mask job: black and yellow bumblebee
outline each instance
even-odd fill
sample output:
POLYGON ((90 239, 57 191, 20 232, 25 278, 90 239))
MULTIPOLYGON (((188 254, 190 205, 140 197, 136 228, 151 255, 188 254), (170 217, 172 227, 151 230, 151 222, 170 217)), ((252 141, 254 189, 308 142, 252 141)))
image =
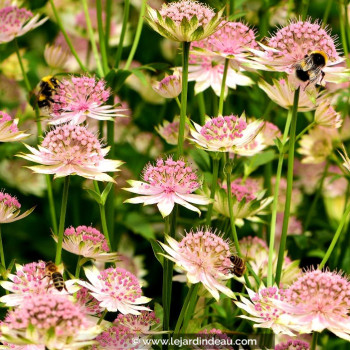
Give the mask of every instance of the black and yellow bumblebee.
POLYGON ((50 108, 51 104, 54 102, 53 98, 54 94, 60 83, 58 79, 53 76, 49 75, 42 78, 39 84, 39 89, 40 89, 37 96, 37 102, 38 106, 40 109, 45 108, 50 108))
POLYGON ((230 256, 230 261, 232 262, 233 266, 231 270, 233 274, 234 274, 238 277, 242 277, 244 274, 246 270, 246 264, 244 260, 238 256, 237 255, 234 255, 230 256))
POLYGON ((51 261, 47 262, 46 263, 45 270, 45 274, 43 278, 48 277, 49 279, 48 284, 46 289, 48 289, 52 286, 54 286, 56 290, 60 291, 64 290, 68 293, 63 277, 62 272, 60 272, 60 268, 56 264, 51 261))
POLYGON ((307 82, 307 86, 311 84, 321 83, 323 79, 325 74, 322 70, 326 65, 328 61, 328 55, 323 51, 314 50, 309 54, 304 56, 304 58, 294 65, 295 70, 295 74, 298 79, 304 82, 307 82))

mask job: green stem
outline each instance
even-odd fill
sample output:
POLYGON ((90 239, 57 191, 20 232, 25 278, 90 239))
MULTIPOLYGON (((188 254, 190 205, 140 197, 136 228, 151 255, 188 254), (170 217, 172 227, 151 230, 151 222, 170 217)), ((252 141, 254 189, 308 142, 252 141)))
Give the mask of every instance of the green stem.
POLYGON ((123 19, 122 28, 121 32, 118 46, 116 56, 115 64, 115 68, 118 69, 119 67, 120 61, 122 56, 123 46, 125 36, 128 23, 129 15, 130 4, 130 0, 125 0, 124 3, 124 8, 123 19))
POLYGON ((105 309, 98 321, 97 324, 98 325, 100 325, 104 319, 108 311, 109 310, 105 309))
MULTIPOLYGON (((219 168, 220 159, 218 155, 214 154, 212 158, 213 160, 213 173, 211 186, 211 190, 210 199, 214 200, 216 191, 217 183, 219 168)), ((213 208, 214 203, 213 202, 209 204, 207 213, 206 218, 206 225, 209 226, 211 225, 211 220, 213 208)))
POLYGON ((62 246, 64 229, 65 224, 65 220, 67 208, 68 196, 70 178, 71 177, 67 176, 64 179, 64 185, 62 199, 60 215, 59 227, 58 232, 58 238, 56 251, 55 264, 58 265, 61 263, 62 246))
POLYGON ((27 76, 26 72, 25 71, 22 59, 20 54, 19 49, 17 38, 15 38, 14 43, 15 41, 15 46, 16 52, 20 66, 24 82, 25 82, 26 88, 29 94, 31 92, 32 88, 27 76))
POLYGON ((133 40, 133 44, 126 63, 124 69, 127 70, 130 66, 134 57, 138 45, 142 30, 144 20, 144 16, 146 7, 147 0, 142 0, 142 3, 140 11, 139 18, 136 31, 135 36, 133 40))
POLYGON ((296 136, 296 140, 295 140, 296 142, 309 130, 317 123, 313 122, 311 123, 307 126, 296 136))
POLYGON ((339 18, 340 26, 341 39, 344 52, 344 57, 345 55, 347 62, 348 67, 349 65, 349 53, 347 40, 347 36, 346 34, 348 29, 346 28, 343 14, 344 12, 344 2, 342 1, 341 0, 339 4, 340 8, 340 14, 339 18))
POLYGON ((324 14, 322 23, 326 24, 327 23, 329 14, 333 4, 333 0, 328 0, 326 4, 326 8, 324 14))
POLYGON ((179 158, 183 155, 183 151, 184 135, 186 119, 187 111, 187 104, 188 82, 188 66, 189 56, 190 42, 183 42, 182 67, 182 83, 181 104, 180 117, 179 132, 178 139, 177 158, 179 158))
POLYGON ((325 255, 318 268, 321 269, 324 267, 330 256, 332 252, 335 247, 338 240, 342 232, 344 226, 346 222, 348 216, 350 212, 350 203, 349 203, 342 217, 338 227, 333 238, 331 243, 325 255))
POLYGON ((310 348, 310 350, 316 350, 318 337, 319 333, 318 332, 314 332, 312 336, 312 340, 310 348))
POLYGON ((56 215, 55 202, 53 197, 52 184, 51 180, 50 175, 44 175, 46 176, 46 180, 48 195, 48 197, 50 212, 51 219, 53 232, 57 235, 58 234, 57 219, 56 215))
POLYGON ((192 292, 189 299, 188 306, 186 312, 184 316, 183 325, 181 329, 180 333, 185 334, 189 323, 190 319, 192 319, 195 308, 197 303, 198 297, 198 291, 200 284, 201 283, 195 283, 197 284, 191 285, 192 292))
POLYGON ((111 26, 112 8, 112 0, 106 0, 106 4, 105 11, 106 15, 105 26, 105 45, 108 53, 109 43, 110 32, 111 26))
POLYGON ((81 257, 79 254, 77 263, 76 267, 75 276, 76 279, 79 279, 81 267, 80 261, 81 263, 81 257))
POLYGON ((226 82, 228 67, 229 63, 229 59, 227 57, 225 60, 223 75, 221 87, 221 89, 219 101, 218 114, 216 115, 222 115, 223 111, 224 100, 225 94, 226 82))
POLYGON ((309 6, 309 0, 302 0, 302 5, 301 3, 302 8, 302 12, 301 10, 302 15, 300 16, 302 16, 302 20, 305 21, 307 17, 307 14, 309 6))
POLYGON ((182 323, 190 300, 192 295, 195 291, 196 286, 200 284, 198 283, 196 284, 191 284, 185 299, 179 316, 175 327, 174 334, 177 335, 179 334, 182 323))
POLYGON ((84 11, 86 22, 87 29, 92 49, 95 58, 97 69, 98 75, 101 77, 105 76, 104 75, 104 71, 101 62, 100 57, 95 39, 94 33, 89 13, 89 9, 88 5, 87 0, 82 0, 82 3, 84 11))
POLYGON ((279 286, 281 275, 284 258, 284 252, 286 244, 286 240, 288 231, 288 227, 290 214, 290 209, 292 196, 293 182, 294 155, 295 151, 295 144, 296 132, 297 118, 298 104, 299 100, 300 88, 298 88, 294 94, 294 98, 292 112, 292 117, 290 135, 288 155, 287 183, 286 198, 284 213, 282 231, 280 244, 277 264, 276 271, 276 282, 277 286, 279 286))
POLYGON ((5 270, 6 268, 5 259, 3 246, 2 235, 1 224, 0 226, 0 253, 1 263, 4 268, 5 270))
POLYGON ((60 29, 65 39, 67 44, 69 47, 71 52, 75 58, 80 67, 81 70, 83 71, 87 71, 86 67, 84 66, 77 53, 71 41, 66 32, 60 17, 54 4, 54 0, 50 0, 50 2, 55 18, 60 29))
MULTIPOLYGON (((279 189, 283 163, 284 155, 284 151, 282 148, 279 155, 276 177, 274 189, 274 196, 272 206, 271 220, 270 227, 269 248, 268 267, 267 286, 270 287, 273 285, 273 259, 275 248, 274 249, 275 242, 276 224, 278 203, 279 189)), ((287 141, 288 136, 292 117, 292 109, 289 109, 285 127, 283 136, 282 141, 283 148, 287 141)))
POLYGON ((200 124, 203 125, 205 124, 205 120, 206 110, 204 98, 204 92, 201 92, 197 94, 198 110, 199 110, 200 124))
POLYGON ((181 103, 178 97, 176 97, 175 100, 180 110, 181 110, 181 103))
POLYGON ((109 70, 108 63, 108 56, 107 51, 106 40, 103 25, 103 16, 102 5, 101 0, 96 0, 96 5, 97 17, 98 27, 99 41, 101 54, 102 58, 102 62, 103 70, 105 75, 107 74, 109 70))

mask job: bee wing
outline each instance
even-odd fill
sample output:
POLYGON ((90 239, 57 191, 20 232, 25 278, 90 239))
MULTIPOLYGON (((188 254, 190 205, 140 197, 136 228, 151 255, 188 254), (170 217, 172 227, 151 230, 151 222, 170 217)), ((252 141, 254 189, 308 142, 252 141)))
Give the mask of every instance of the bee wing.
POLYGON ((305 57, 298 62, 293 65, 294 68, 298 70, 308 71, 312 69, 313 67, 313 63, 311 58, 309 57, 305 57))
POLYGON ((320 68, 317 68, 309 72, 309 75, 310 83, 314 83, 318 81, 322 74, 322 72, 320 68))

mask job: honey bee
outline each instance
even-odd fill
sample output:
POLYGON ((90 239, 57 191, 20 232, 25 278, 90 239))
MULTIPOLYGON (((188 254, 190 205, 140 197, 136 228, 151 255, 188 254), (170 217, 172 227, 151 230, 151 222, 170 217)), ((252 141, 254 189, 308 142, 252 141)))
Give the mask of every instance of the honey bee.
POLYGON ((328 57, 326 53, 322 51, 314 50, 309 55, 305 55, 304 58, 294 65, 295 70, 295 74, 298 79, 304 82, 308 82, 306 87, 311 84, 321 83, 325 75, 325 74, 322 70, 326 65, 328 61, 328 57))
POLYGON ((51 105, 54 101, 53 96, 60 83, 58 79, 53 76, 50 75, 48 76, 43 77, 39 84, 39 88, 40 88, 39 92, 37 96, 37 103, 39 108, 42 109, 50 109, 51 105))
POLYGON ((244 260, 238 256, 237 255, 234 255, 230 256, 230 261, 232 262, 233 266, 231 270, 233 274, 234 274, 238 277, 242 277, 244 274, 246 270, 246 264, 244 260))
POLYGON ((43 278, 48 277, 49 279, 48 284, 46 289, 48 290, 51 286, 54 286, 56 290, 61 291, 64 289, 67 293, 69 293, 64 282, 64 280, 62 274, 59 270, 59 268, 56 264, 51 261, 47 262, 46 263, 45 270, 45 274, 43 278), (52 280, 52 285, 51 283, 52 280))

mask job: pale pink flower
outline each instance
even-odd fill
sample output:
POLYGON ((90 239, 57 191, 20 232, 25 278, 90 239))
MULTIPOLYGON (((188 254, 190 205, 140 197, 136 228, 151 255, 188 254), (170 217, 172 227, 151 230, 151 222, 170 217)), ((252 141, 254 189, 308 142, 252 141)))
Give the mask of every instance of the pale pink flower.
POLYGON ((339 273, 329 271, 311 270, 303 273, 288 289, 286 299, 278 303, 279 311, 288 313, 291 321, 290 327, 296 331, 302 333, 321 332, 326 329, 332 332, 339 337, 350 341, 350 319, 349 315, 350 305, 350 283, 347 277, 343 276, 339 273))
POLYGON ((71 54, 67 49, 58 45, 52 44, 54 45, 46 44, 44 52, 44 57, 46 62, 50 68, 54 68, 63 69, 65 66, 71 54))
POLYGON ((110 311, 114 312, 118 311, 124 314, 130 314, 139 315, 141 310, 149 310, 149 308, 140 305, 148 302, 152 299, 142 296, 141 286, 137 278, 133 274, 122 268, 110 268, 100 271, 95 267, 90 268, 84 268, 85 274, 89 282, 79 281, 78 283, 90 290, 91 295, 99 301, 99 306, 110 311))
MULTIPOLYGON (((118 253, 109 253, 109 248, 105 236, 99 231, 91 226, 79 226, 75 228, 71 227, 67 228, 64 232, 62 247, 66 250, 74 254, 78 255, 98 261, 107 262, 112 262, 118 259, 118 253)), ((57 243, 57 235, 52 235, 55 240, 57 243)))
POLYGON ((13 120, 9 114, 0 111, 0 142, 7 142, 18 141, 28 137, 30 135, 20 131, 19 131, 17 126, 18 120, 13 120))
POLYGON ((77 175, 93 180, 114 182, 113 178, 105 172, 115 172, 122 162, 117 160, 110 160, 104 158, 108 152, 110 147, 103 148, 97 137, 83 126, 73 125, 64 125, 59 126, 47 133, 41 145, 36 149, 28 145, 24 145, 31 151, 31 154, 20 153, 18 156, 31 161, 42 164, 42 165, 28 167, 35 172, 46 174, 55 174, 55 178, 71 175, 77 175))
POLYGON ((175 161, 171 156, 167 160, 158 159, 155 165, 149 164, 143 169, 143 178, 145 182, 131 180, 127 182, 133 187, 124 189, 130 192, 140 194, 141 196, 128 199, 124 202, 131 203, 145 203, 143 205, 156 204, 163 217, 168 216, 174 208, 175 203, 183 206, 190 210, 195 211, 200 214, 200 210, 191 204, 192 203, 203 205, 207 204, 211 201, 202 195, 193 194, 193 192, 199 188, 200 184, 196 172, 182 160, 175 161))
POLYGON ((3 349, 14 350, 44 350, 48 349, 44 346, 46 345, 19 345, 2 341, 2 344, 7 347, 3 348, 3 349))
POLYGON ((101 120, 113 120, 113 117, 124 116, 125 109, 106 104, 111 94, 110 88, 106 88, 106 83, 103 79, 97 81, 95 77, 82 76, 77 78, 73 76, 69 79, 63 79, 60 83, 53 98, 51 118, 49 122, 54 125, 66 123, 75 124, 82 124, 88 117, 91 118, 101 120))
POLYGON ((128 314, 127 315, 119 314, 117 318, 112 322, 116 325, 120 325, 125 327, 129 329, 130 333, 142 334, 146 335, 147 334, 152 334, 157 333, 152 330, 160 324, 160 319, 156 317, 155 312, 151 311, 142 311, 140 315, 136 315, 128 314))
MULTIPOLYGON (((165 120, 162 125, 160 124, 157 126, 155 128, 159 135, 169 144, 173 145, 177 145, 178 141, 178 135, 180 120, 179 121, 179 116, 176 116, 172 122, 165 120)), ((185 126, 185 132, 184 136, 186 139, 189 133, 189 127, 186 123, 185 126)))
POLYGON ((194 128, 192 127, 190 131, 192 138, 189 139, 195 142, 198 147, 211 152, 231 152, 235 153, 236 148, 242 148, 254 139, 261 130, 263 126, 263 122, 260 120, 256 120, 248 124, 244 115, 240 117, 233 115, 230 116, 219 116, 211 119, 207 118, 204 126, 201 126, 194 122, 193 121, 194 128))
POLYGON ((45 22, 48 18, 47 16, 39 21, 40 14, 34 15, 30 11, 23 8, 19 8, 15 6, 8 6, 0 9, 0 43, 4 43, 12 41, 15 38, 21 36, 25 34, 29 31, 39 26, 45 22))
POLYGON ((181 0, 179 1, 175 1, 168 4, 163 4, 162 8, 158 11, 148 6, 147 9, 147 14, 145 18, 148 24, 163 37, 176 41, 185 42, 190 42, 203 39, 215 32, 221 21, 221 16, 224 9, 223 9, 216 14, 211 8, 197 1, 185 0, 181 0))
POLYGON ((26 211, 20 215, 20 211, 21 205, 16 198, 2 191, 0 191, 0 223, 10 223, 24 218, 30 214, 35 208, 35 207, 32 208, 26 211))
POLYGON ((233 277, 231 270, 233 266, 230 260, 231 252, 229 241, 224 239, 207 228, 204 230, 198 228, 196 232, 192 231, 187 233, 179 243, 169 236, 165 237, 167 244, 159 242, 165 251, 165 257, 175 262, 178 267, 186 274, 188 282, 192 284, 201 283, 217 301, 220 297, 219 292, 223 293, 231 298, 236 298, 231 289, 225 286, 225 282, 229 279, 233 277))
POLYGON ((257 293, 247 288, 250 300, 241 295, 241 302, 235 301, 236 305, 247 312, 250 316, 242 315, 239 317, 254 321, 254 328, 271 328, 273 332, 277 334, 281 333, 293 336, 295 334, 288 328, 290 321, 287 314, 280 310, 278 306, 276 306, 276 302, 285 300, 286 296, 286 291, 282 289, 278 289, 277 287, 270 287, 266 288, 262 285, 257 293))
POLYGON ((85 287, 80 287, 80 288, 76 294, 76 304, 80 306, 83 312, 88 315, 91 315, 100 317, 104 309, 99 305, 99 301, 94 297, 90 294, 89 290, 85 287))
POLYGON ((323 173, 326 165, 326 163, 324 162, 316 164, 306 164, 302 163, 296 158, 294 165, 294 173, 297 177, 297 180, 295 182, 303 191, 304 192, 309 195, 315 192, 320 179, 321 179, 323 173))
POLYGON ((337 112, 335 110, 331 105, 329 100, 322 102, 318 105, 318 106, 315 112, 315 123, 320 126, 328 128, 333 128, 333 129, 341 127, 343 122, 341 115, 337 112))
MULTIPOLYGON (((292 214, 289 218, 288 228, 287 233, 289 235, 299 235, 303 233, 303 229, 301 221, 297 219, 297 217, 293 215, 292 214)), ((284 213, 282 212, 278 212, 277 215, 276 223, 276 227, 275 244, 279 244, 281 236, 283 224, 284 213)))
POLYGON ((101 330, 99 326, 96 326, 90 322, 82 312, 80 308, 64 296, 52 295, 42 295, 27 297, 22 305, 7 314, 5 321, 0 327, 1 335, 0 339, 16 344, 24 344, 33 343, 37 345, 44 345, 48 348, 58 350, 80 348, 93 344, 92 339, 96 337, 101 330))
POLYGON ((173 74, 167 76, 160 81, 158 82, 153 83, 152 86, 153 90, 155 91, 160 95, 165 98, 175 98, 181 93, 182 89, 182 79, 179 70, 175 70, 173 74))
POLYGON ((301 340, 297 340, 291 339, 286 342, 277 344, 274 349, 277 350, 310 350, 310 344, 306 342, 301 340))
MULTIPOLYGON (((12 293, 5 295, 0 298, 0 301, 10 307, 15 306, 22 305, 25 299, 31 296, 34 296, 50 294, 60 294, 64 295, 68 293, 63 289, 60 291, 53 287, 51 281, 47 278, 43 277, 46 275, 45 270, 46 263, 41 261, 20 265, 16 264, 16 274, 9 274, 7 277, 10 281, 1 281, 0 285, 4 288, 12 293)), ((74 285, 76 281, 70 280, 65 282, 66 287, 69 293, 73 293, 77 291, 77 289, 74 285)))
POLYGON ((326 176, 324 180, 322 191, 323 196, 329 198, 342 197, 346 195, 346 194, 348 183, 347 179, 342 175, 344 175, 340 168, 336 165, 330 165, 326 176))

